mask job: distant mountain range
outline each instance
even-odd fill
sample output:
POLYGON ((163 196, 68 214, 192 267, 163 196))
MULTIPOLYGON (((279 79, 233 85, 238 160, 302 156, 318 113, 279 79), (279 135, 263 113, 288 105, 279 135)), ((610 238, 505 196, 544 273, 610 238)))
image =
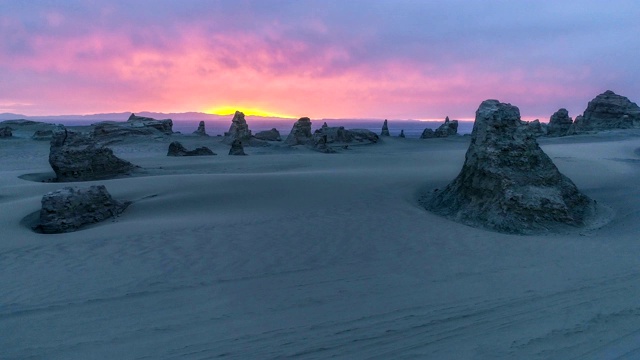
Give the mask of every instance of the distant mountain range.
MULTIPOLYGON (((10 120, 23 119, 37 121, 44 121, 49 122, 54 121, 75 120, 98 121, 126 121, 132 113, 129 112, 123 112, 119 113, 105 113, 86 115, 63 115, 41 116, 30 116, 21 114, 9 113, 0 113, 0 121, 5 120, 10 120)), ((145 111, 135 114, 139 116, 151 117, 157 119, 165 119, 169 118, 176 121, 187 120, 205 121, 212 120, 225 120, 230 121, 233 115, 221 115, 209 114, 198 112, 170 113, 149 112, 145 111)), ((268 120, 279 120, 283 118, 252 116, 246 117, 268 120)))

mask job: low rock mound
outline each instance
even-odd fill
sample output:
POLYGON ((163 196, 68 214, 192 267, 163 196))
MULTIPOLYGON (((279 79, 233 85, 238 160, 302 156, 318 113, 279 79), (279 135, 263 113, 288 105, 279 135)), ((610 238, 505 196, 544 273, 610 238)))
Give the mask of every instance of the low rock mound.
POLYGON ((483 227, 507 233, 529 233, 549 231, 564 225, 580 227, 585 225, 589 217, 595 214, 595 202, 581 193, 570 179, 560 173, 549 157, 541 150, 527 125, 522 121, 517 107, 494 100, 486 100, 479 107, 463 167, 459 175, 442 191, 437 191, 423 200, 424 207, 434 212, 469 225, 483 227))
POLYGON ((256 139, 267 141, 280 141, 282 140, 281 136, 279 132, 276 128, 271 128, 273 129, 258 132, 254 135, 256 139))
POLYGON ((68 131, 65 127, 54 133, 51 143, 49 158, 49 162, 56 175, 56 181, 85 181, 102 179, 106 179, 128 174, 136 168, 136 166, 115 156, 110 148, 98 145, 90 135, 68 131))
POLYGON ((420 137, 420 139, 426 139, 433 138, 435 137, 435 133, 432 129, 428 128, 425 128, 422 133, 420 137))
POLYGON ((434 132, 434 137, 439 137, 439 138, 457 135, 458 124, 459 125, 457 120, 450 120, 448 116, 447 116, 444 123, 437 128, 434 132))
POLYGON ((0 138, 8 138, 13 136, 12 129, 9 127, 0 127, 0 138))
POLYGON ((133 112, 128 119, 127 122, 131 127, 136 128, 153 128, 167 135, 174 134, 172 129, 173 123, 171 119, 163 119, 159 120, 152 118, 148 117, 136 116, 133 112))
POLYGON ((51 130, 36 130, 32 136, 33 141, 34 140, 41 141, 49 141, 52 139, 53 135, 53 131, 51 130))
POLYGON ((104 185, 86 187, 85 188, 73 187, 67 187, 45 194, 41 200, 42 206, 40 212, 39 224, 36 228, 37 231, 48 234, 59 233, 63 233, 75 231, 86 225, 96 223, 121 214, 129 204, 128 202, 121 202, 112 198, 104 185))
POLYGON ((206 147, 200 147, 193 150, 187 150, 179 141, 173 141, 169 146, 167 156, 203 156, 216 155, 212 150, 206 147))

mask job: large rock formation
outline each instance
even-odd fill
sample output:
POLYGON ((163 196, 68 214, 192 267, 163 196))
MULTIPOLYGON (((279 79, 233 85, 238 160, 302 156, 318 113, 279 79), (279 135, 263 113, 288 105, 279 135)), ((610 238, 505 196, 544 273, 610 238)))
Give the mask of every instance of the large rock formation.
POLYGON ((304 145, 313 143, 313 137, 311 131, 311 122, 310 118, 306 117, 302 117, 294 123, 293 127, 285 142, 288 145, 304 145))
POLYGON ((448 116, 447 116, 444 123, 438 127, 439 128, 434 131, 434 137, 445 137, 452 136, 457 134, 458 125, 458 121, 456 120, 451 121, 448 116))
POLYGON ((0 138, 8 138, 13 136, 12 130, 11 128, 7 126, 8 127, 1 127, 0 130, 0 138))
POLYGON ((50 234, 55 233, 62 233, 76 231, 85 225, 99 222, 122 213, 129 203, 125 202, 120 202, 112 198, 104 185, 86 187, 85 188, 73 187, 67 187, 45 194, 42 199, 39 224, 35 229, 41 232, 50 234))
POLYGON ((247 122, 246 123, 244 112, 236 111, 232 119, 232 123, 229 129, 229 131, 224 133, 224 137, 223 141, 228 144, 232 143, 236 140, 240 140, 244 142, 249 142, 252 136, 251 130, 249 130, 247 122))
POLYGON ((569 115, 567 109, 561 108, 552 115, 548 124, 547 129, 547 136, 553 137, 566 136, 573 123, 572 119, 569 115))
POLYGON ((167 156, 200 156, 217 155, 213 151, 206 147, 200 147, 193 150, 187 150, 179 141, 173 141, 169 146, 167 156))
POLYGON ((139 136, 153 138, 162 138, 166 136, 166 134, 153 127, 133 127, 130 123, 126 122, 103 121, 103 122, 96 123, 91 125, 93 129, 92 134, 93 139, 104 144, 107 144, 122 141, 127 138, 134 136, 139 136))
POLYGON ((131 127, 136 128, 153 128, 165 134, 170 135, 173 133, 172 127, 173 123, 171 119, 167 119, 157 120, 153 118, 148 117, 136 116, 133 112, 128 119, 127 122, 131 127))
POLYGON ((136 166, 115 156, 110 148, 98 145, 91 136, 79 133, 69 131, 64 127, 55 133, 51 141, 49 158, 49 162, 56 175, 57 181, 84 181, 111 178, 130 173, 136 166))
POLYGON ((586 109, 581 117, 577 117, 568 133, 580 133, 612 129, 621 129, 640 128, 640 108, 637 104, 632 102, 626 97, 615 94, 613 91, 608 90, 597 96, 589 102, 586 109))
POLYGON ((519 108, 508 104, 500 103, 496 100, 485 100, 476 112, 476 118, 464 164, 460 173, 444 190, 435 192, 431 197, 424 199, 425 208, 466 224, 484 227, 507 233, 528 233, 551 230, 561 225, 582 226, 590 215, 595 212, 595 202, 578 191, 572 181, 560 173, 549 157, 541 150, 526 124, 520 118, 519 108))
POLYGON ((281 141, 282 139, 279 132, 276 128, 272 128, 271 130, 260 131, 254 135, 256 139, 267 141, 281 141))
POLYGON ((205 123, 204 121, 200 121, 198 127, 193 133, 194 135, 203 136, 209 136, 206 132, 205 127, 205 123))
POLYGON ((232 142, 229 153, 229 155, 247 155, 244 151, 244 149, 242 141, 238 139, 237 139, 232 142))
POLYGON ((388 127, 388 123, 387 119, 385 119, 383 124, 380 136, 390 136, 389 130, 388 127))

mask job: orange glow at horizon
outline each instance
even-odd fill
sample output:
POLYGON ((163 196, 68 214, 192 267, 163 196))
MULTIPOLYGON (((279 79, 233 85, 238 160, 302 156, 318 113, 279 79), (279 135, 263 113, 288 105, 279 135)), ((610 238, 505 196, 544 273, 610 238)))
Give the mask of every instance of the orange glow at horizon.
POLYGON ((279 113, 252 107, 232 106, 221 106, 217 107, 211 108, 202 111, 208 114, 227 116, 228 115, 234 115, 237 110, 243 113, 247 116, 272 117, 290 119, 297 119, 298 117, 286 114, 279 113))

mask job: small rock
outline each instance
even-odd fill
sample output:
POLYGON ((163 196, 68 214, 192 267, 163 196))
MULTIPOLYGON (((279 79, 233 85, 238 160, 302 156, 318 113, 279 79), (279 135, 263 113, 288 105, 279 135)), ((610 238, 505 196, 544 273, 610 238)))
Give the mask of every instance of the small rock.
POLYGON ((193 132, 194 135, 203 136, 210 136, 206 133, 205 126, 205 122, 200 120, 197 130, 193 132))
POLYGON ((167 156, 200 156, 217 155, 213 151, 206 147, 200 147, 190 151, 185 148, 180 142, 174 140, 169 146, 167 156))
POLYGON ((390 136, 389 130, 388 127, 388 121, 389 120, 385 119, 383 124, 380 136, 390 136))
POLYGON ((270 130, 261 131, 255 134, 255 138, 260 140, 271 141, 280 141, 282 140, 279 132, 276 128, 273 128, 270 130))
POLYGON ((241 140, 237 139, 232 142, 231 147, 229 153, 229 155, 247 155, 244 151, 243 145, 241 140))

